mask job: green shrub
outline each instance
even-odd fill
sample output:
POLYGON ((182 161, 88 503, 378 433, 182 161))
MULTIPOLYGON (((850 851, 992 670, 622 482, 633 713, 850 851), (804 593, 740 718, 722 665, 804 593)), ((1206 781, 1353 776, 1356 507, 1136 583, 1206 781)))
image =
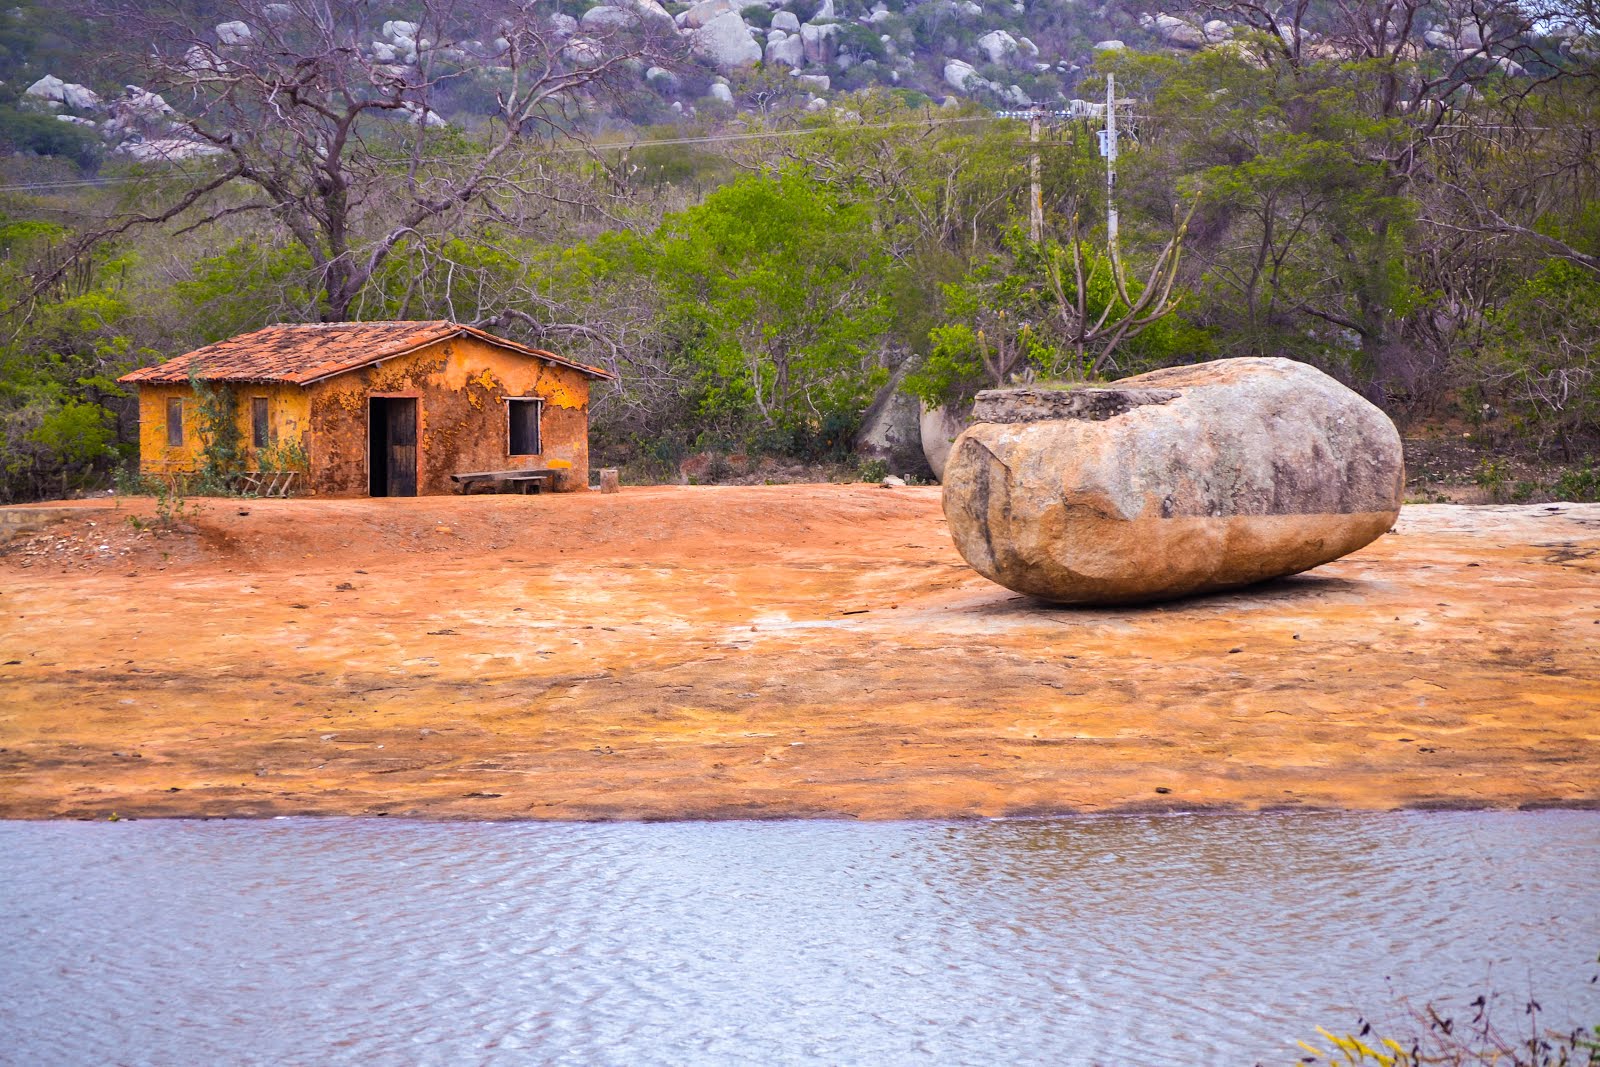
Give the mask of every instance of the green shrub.
POLYGON ((1505 501, 1510 480, 1510 470, 1507 461, 1502 457, 1486 458, 1480 461, 1478 468, 1474 475, 1474 480, 1479 487, 1485 490, 1491 501, 1498 503, 1505 501))
POLYGON ((1600 502, 1600 464, 1585 467, 1568 469, 1559 476, 1553 485, 1553 494, 1557 499, 1578 502, 1600 502))
POLYGON ((15 151, 67 158, 85 170, 91 170, 98 166, 103 148, 101 138, 91 129, 59 120, 54 115, 27 113, 8 107, 0 107, 0 146, 15 151))

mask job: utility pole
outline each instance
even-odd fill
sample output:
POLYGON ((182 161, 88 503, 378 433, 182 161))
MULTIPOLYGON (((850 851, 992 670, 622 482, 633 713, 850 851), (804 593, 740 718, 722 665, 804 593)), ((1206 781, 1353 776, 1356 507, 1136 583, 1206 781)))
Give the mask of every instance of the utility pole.
POLYGON ((1036 106, 1030 113, 1030 141, 1033 146, 1030 163, 1030 237, 1035 246, 1042 244, 1043 234, 1043 217, 1040 150, 1039 145, 1041 138, 1042 110, 1036 106))
POLYGON ((1108 246, 1113 265, 1118 261, 1118 213, 1116 203, 1116 169, 1118 142, 1114 73, 1108 72, 1106 96, 1106 140, 1105 149, 1106 163, 1107 217, 1108 246))

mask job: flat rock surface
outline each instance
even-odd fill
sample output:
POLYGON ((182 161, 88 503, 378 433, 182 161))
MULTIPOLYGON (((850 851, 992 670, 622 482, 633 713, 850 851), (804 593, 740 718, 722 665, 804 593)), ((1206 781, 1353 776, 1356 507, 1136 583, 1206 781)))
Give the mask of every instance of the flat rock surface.
POLYGON ((1155 608, 1087 609, 1054 607, 1007 592, 973 573, 950 546, 936 489, 823 486, 625 488, 621 493, 391 500, 210 501, 160 537, 125 520, 152 515, 146 500, 68 520, 0 547, 0 817, 366 815, 454 818, 949 817, 1176 809, 1600 806, 1600 506, 1406 507, 1396 530, 1352 556, 1288 580, 1155 608))

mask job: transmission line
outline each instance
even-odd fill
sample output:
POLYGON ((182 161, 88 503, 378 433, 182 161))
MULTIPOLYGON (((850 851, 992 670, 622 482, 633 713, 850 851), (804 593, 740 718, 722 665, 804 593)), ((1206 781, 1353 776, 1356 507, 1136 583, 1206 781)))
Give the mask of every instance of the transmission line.
MULTIPOLYGON (((560 146, 550 148, 550 154, 568 154, 625 151, 641 148, 726 143, 808 136, 825 133, 940 126, 999 121, 1012 118, 1007 112, 983 115, 939 119, 932 121, 909 121, 769 131, 670 138, 642 141, 560 146)), ((51 182, 21 183, 0 186, 0 193, 95 188, 152 181, 186 181, 181 175, 170 174, 157 176, 126 175, 103 178, 89 178, 51 182)), ((447 163, 474 159, 471 155, 424 158, 423 163, 447 163)), ((410 158, 376 159, 379 164, 395 165, 413 162, 410 158)))

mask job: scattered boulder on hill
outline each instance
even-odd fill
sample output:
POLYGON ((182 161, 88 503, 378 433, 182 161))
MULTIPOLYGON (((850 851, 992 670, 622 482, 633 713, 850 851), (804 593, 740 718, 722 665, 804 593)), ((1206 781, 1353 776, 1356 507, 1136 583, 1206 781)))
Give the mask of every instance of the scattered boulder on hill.
POLYGON ((638 17, 633 11, 618 7, 600 5, 590 9, 584 13, 579 21, 580 28, 585 31, 596 32, 632 25, 638 21, 638 17))
POLYGON ((692 33, 691 48, 694 54, 710 63, 725 73, 762 62, 763 50, 754 40, 739 13, 729 12, 715 17, 692 33))
POLYGON ((651 25, 659 29, 676 29, 674 18, 655 0, 607 0, 599 6, 584 13, 579 22, 583 29, 592 31, 602 28, 651 25))
POLYGON ((235 20, 217 24, 213 29, 220 44, 226 46, 235 46, 249 44, 253 37, 251 29, 248 24, 242 21, 235 20))
POLYGON ((1141 26, 1157 34, 1166 44, 1186 48, 1198 48, 1204 46, 1207 42, 1206 34, 1200 29, 1178 17, 1166 14, 1144 15, 1139 18, 1141 26))
POLYGON ((971 426, 955 442, 944 474, 944 508, 957 549, 976 570, 1007 588, 1058 602, 1111 604, 1157 600, 1234 587, 1309 569, 1357 550, 1387 531, 1398 516, 1404 482, 1400 435, 1381 411, 1327 375, 1292 359, 1229 359, 1153 372, 1096 389, 999 389, 979 395, 971 426))
POLYGON ((66 83, 61 79, 52 75, 46 74, 27 86, 24 91, 24 95, 38 99, 57 102, 61 102, 64 98, 64 88, 66 83))
POLYGON ((680 87, 681 83, 678 75, 671 71, 658 66, 651 66, 645 72, 645 81, 662 92, 676 92, 680 87))
POLYGON ((834 58, 836 47, 836 38, 840 30, 838 24, 832 23, 819 25, 813 22, 802 25, 800 31, 800 38, 803 44, 806 61, 813 64, 826 64, 834 58))
POLYGON ((945 80, 950 87, 960 91, 966 91, 969 81, 982 82, 972 65, 961 60, 950 60, 945 65, 943 73, 945 80))
POLYGON ((1012 35, 1002 30, 995 30, 980 37, 975 44, 991 64, 999 64, 1017 55, 1019 51, 1019 44, 1012 35))
POLYGON ((769 38, 765 51, 765 59, 767 63, 775 65, 786 65, 793 68, 803 67, 805 63, 804 43, 798 34, 792 35, 783 34, 782 31, 773 31, 773 35, 769 38))
POLYGON ((676 21, 679 26, 689 29, 698 29, 717 16, 729 13, 738 13, 742 7, 733 0, 703 0, 677 16, 676 21))
POLYGON ((24 91, 24 95, 50 105, 61 106, 86 111, 98 109, 101 105, 101 100, 97 93, 83 85, 65 82, 61 79, 52 75, 45 75, 28 86, 24 91))
POLYGON ((169 131, 172 123, 173 110, 160 95, 131 84, 124 87, 124 95, 109 102, 110 117, 103 127, 103 132, 108 139, 114 140, 129 137, 154 137, 169 131))
POLYGON ((801 24, 797 15, 792 12, 786 10, 775 12, 771 21, 771 29, 781 30, 789 34, 798 34, 801 24))

